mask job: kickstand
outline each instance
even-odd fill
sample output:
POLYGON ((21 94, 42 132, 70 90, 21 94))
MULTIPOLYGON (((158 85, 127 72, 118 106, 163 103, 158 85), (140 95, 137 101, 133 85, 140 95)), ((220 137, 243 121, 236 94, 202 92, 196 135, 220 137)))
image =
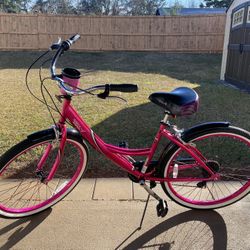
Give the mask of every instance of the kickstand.
POLYGON ((148 195, 144 209, 140 223, 139 228, 138 226, 138 230, 142 230, 141 229, 143 223, 147 208, 150 196, 150 194, 148 194, 148 195))
POLYGON ((118 245, 115 249, 116 250, 120 249, 121 246, 131 237, 138 231, 141 230, 143 222, 146 212, 150 196, 150 194, 148 194, 148 195, 144 209, 140 223, 139 227, 134 230, 129 236, 118 245))

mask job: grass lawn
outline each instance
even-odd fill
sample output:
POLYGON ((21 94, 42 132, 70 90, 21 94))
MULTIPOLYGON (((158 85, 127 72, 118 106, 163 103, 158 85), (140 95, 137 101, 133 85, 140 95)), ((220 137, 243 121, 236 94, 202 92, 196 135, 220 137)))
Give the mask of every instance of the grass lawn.
MULTIPOLYGON (((139 92, 127 94, 123 93, 118 95, 128 100, 127 104, 114 100, 102 100, 88 96, 75 97, 73 103, 85 119, 92 127, 95 132, 108 142, 116 144, 120 141, 128 141, 130 147, 139 147, 150 146, 163 115, 163 109, 149 102, 148 97, 154 91, 170 91, 179 86, 187 86, 195 89, 200 96, 200 108, 197 114, 189 117, 175 119, 178 126, 186 128, 201 122, 223 120, 229 121, 234 125, 250 130, 250 95, 235 89, 218 84, 221 60, 221 55, 199 54, 137 53, 120 52, 90 53, 67 52, 60 62, 60 67, 76 67, 82 72, 91 71, 82 77, 82 87, 106 83, 136 83, 139 87, 139 92)), ((0 103, 1 108, 0 141, 0 155, 10 147, 34 131, 47 128, 52 122, 45 106, 35 100, 26 90, 24 79, 27 68, 30 64, 42 52, 0 52, 0 90, 1 94, 0 103)), ((121 175, 111 163, 98 154, 91 150, 90 169, 90 176, 114 176, 121 175), (101 164, 101 168, 96 167, 101 164)), ((30 74, 30 86, 38 96, 40 87, 37 66, 30 74)), ((57 93, 59 89, 49 80, 46 85, 51 91, 53 95, 57 93)), ((49 76, 48 71, 44 70, 42 75, 49 76)))

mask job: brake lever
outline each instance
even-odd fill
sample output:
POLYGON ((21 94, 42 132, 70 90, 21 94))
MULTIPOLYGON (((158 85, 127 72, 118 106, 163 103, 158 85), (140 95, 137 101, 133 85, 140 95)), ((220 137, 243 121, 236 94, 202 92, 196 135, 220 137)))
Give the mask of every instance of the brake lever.
POLYGON ((102 99, 107 99, 105 98, 109 97, 110 90, 109 85, 110 84, 106 84, 105 87, 105 89, 103 93, 97 94, 97 98, 98 97, 102 99))
POLYGON ((117 96, 112 96, 108 95, 110 94, 110 86, 111 85, 107 84, 105 85, 105 89, 103 93, 97 94, 97 98, 98 97, 102 99, 110 98, 114 98, 124 101, 126 104, 127 102, 127 100, 121 97, 117 96))
POLYGON ((120 100, 126 103, 127 103, 127 100, 121 97, 117 96, 109 96, 106 98, 115 98, 120 100))
POLYGON ((62 41, 61 37, 58 37, 58 41, 57 42, 52 44, 50 48, 51 50, 55 50, 59 49, 59 48, 61 45, 61 41, 62 41))

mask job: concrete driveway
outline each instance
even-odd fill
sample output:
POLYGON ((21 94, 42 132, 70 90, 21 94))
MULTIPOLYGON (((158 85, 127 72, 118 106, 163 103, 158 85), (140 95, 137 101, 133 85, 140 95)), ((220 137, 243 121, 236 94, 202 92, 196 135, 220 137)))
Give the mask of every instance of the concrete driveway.
MULTIPOLYGON (((157 218, 155 207, 157 202, 151 198, 142 229, 138 229, 147 194, 137 185, 132 184, 128 179, 116 179, 89 179, 81 181, 71 194, 51 209, 37 215, 20 219, 10 219, 0 218, 0 249, 116 249, 216 249, 220 250, 227 249, 250 249, 250 196, 233 205, 213 211, 199 211, 189 210, 169 201, 169 214, 164 218, 157 218)), ((163 194, 158 186, 158 193, 163 194)))

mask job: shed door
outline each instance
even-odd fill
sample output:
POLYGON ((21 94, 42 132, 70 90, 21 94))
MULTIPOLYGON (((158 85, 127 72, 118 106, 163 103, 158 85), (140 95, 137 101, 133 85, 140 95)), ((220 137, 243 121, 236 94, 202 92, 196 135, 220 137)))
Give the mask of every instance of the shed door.
POLYGON ((242 77, 243 85, 249 88, 250 88, 250 2, 248 2, 246 7, 246 11, 245 30, 245 43, 243 47, 242 72, 242 77))
POLYGON ((239 6, 232 11, 231 24, 231 28, 228 49, 227 68, 226 66, 225 80, 232 83, 239 85, 241 87, 245 88, 250 86, 250 74, 249 70, 250 56, 250 16, 249 12, 250 8, 250 2, 248 2, 239 6))

